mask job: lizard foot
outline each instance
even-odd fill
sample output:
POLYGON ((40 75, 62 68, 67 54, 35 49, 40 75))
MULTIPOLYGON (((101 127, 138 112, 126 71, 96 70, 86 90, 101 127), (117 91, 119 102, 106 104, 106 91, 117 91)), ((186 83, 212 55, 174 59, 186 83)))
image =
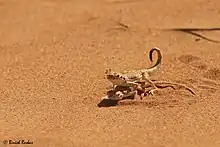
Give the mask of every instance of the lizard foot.
POLYGON ((158 91, 160 89, 156 88, 151 90, 147 93, 150 94, 153 96, 155 91, 158 91))

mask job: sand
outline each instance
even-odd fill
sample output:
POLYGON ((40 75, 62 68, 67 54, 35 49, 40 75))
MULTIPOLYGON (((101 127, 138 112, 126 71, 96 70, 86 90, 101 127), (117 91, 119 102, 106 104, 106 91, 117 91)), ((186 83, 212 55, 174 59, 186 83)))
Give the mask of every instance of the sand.
MULTIPOLYGON (((220 147, 220 141, 220 65, 220 43, 218 43, 220 31, 193 31, 199 34, 216 41, 211 41, 189 33, 169 30, 171 28, 217 28, 220 23, 220 0, 209 1, 205 0, 184 0, 180 1, 174 0, 157 0, 153 1, 139 0, 34 0, 24 0, 20 1, 10 0, 5 1, 0 0, 0 67, 1 73, 0 78, 1 117, 0 126, 0 140, 17 141, 22 140, 34 143, 29 146, 86 147, 135 147, 220 147), (153 75, 151 79, 175 81, 186 84, 196 92, 195 96, 185 90, 162 89, 153 96, 145 97, 143 101, 136 101, 128 100, 122 101, 115 106, 103 107, 97 106, 102 100, 111 85, 105 78, 105 70, 111 68, 118 71, 144 68, 153 65, 143 52, 149 51, 154 46, 159 47, 163 54, 163 60, 161 68, 153 75)), ((19 145, 19 147, 28 145, 19 145)), ((4 146, 2 142, 0 146, 4 146)))

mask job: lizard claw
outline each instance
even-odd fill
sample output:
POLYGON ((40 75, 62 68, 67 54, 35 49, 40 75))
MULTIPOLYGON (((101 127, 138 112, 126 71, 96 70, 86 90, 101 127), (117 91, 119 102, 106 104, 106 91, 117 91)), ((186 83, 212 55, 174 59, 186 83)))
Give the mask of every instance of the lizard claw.
POLYGON ((153 96, 155 91, 157 91, 159 89, 157 88, 151 90, 149 92, 147 92, 153 96))

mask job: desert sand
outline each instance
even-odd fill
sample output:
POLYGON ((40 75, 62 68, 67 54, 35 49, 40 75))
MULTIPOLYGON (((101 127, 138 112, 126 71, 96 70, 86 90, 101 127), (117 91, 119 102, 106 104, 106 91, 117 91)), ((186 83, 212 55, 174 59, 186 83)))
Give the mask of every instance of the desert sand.
MULTIPOLYGON (((142 0, 26 0, 19 1, 11 0, 4 1, 0 0, 0 61, 1 79, 0 89, 1 107, 0 136, 1 140, 11 140, 16 141, 23 140, 33 142, 32 145, 20 145, 16 146, 57 147, 132 147, 136 146, 141 147, 220 147, 220 141, 220 42, 220 30, 194 30, 198 35, 181 31, 175 31, 171 28, 220 28, 220 0, 184 0, 180 1, 174 0, 156 0, 152 1, 142 0), (117 106, 97 107, 111 86, 111 83, 107 81, 104 74, 106 69, 111 68, 117 71, 146 68, 153 64, 144 53, 156 46, 160 48, 164 57, 161 67, 151 78, 157 80, 167 80, 182 83, 193 88, 196 93, 195 96, 185 90, 162 89, 153 96, 148 96, 141 100, 130 100, 120 101, 117 106)), ((2 141, 0 146, 4 146, 2 141)))

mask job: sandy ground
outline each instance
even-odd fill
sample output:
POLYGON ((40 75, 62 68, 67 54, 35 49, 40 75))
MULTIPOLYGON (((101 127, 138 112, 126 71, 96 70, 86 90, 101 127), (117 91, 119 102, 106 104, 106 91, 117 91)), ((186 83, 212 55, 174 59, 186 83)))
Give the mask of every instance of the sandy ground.
MULTIPOLYGON (((0 140, 28 140, 34 143, 30 146, 85 147, 115 147, 121 146, 132 147, 136 146, 159 147, 220 147, 220 53, 220 43, 209 41, 197 36, 181 32, 164 30, 168 28, 210 28, 219 27, 220 21, 220 0, 214 0, 163 0, 156 0, 152 1, 142 0, 26 0, 19 1, 12 0, 0 0, 0 68, 1 72, 0 79, 1 116, 0 127, 0 140), (163 89, 157 92, 155 96, 145 97, 143 101, 121 101, 118 106, 102 107, 97 106, 102 100, 111 85, 104 77, 105 69, 110 68, 119 71, 149 67, 151 63, 144 53, 154 46, 159 47, 163 54, 163 62, 159 71, 153 75, 151 79, 176 81, 187 84, 195 90, 195 96, 184 90, 163 89)), ((220 31, 200 31, 199 33, 210 39, 219 40, 220 31)), ((16 145, 20 147, 27 145, 16 145)), ((0 146, 4 146, 2 142, 0 146)))

